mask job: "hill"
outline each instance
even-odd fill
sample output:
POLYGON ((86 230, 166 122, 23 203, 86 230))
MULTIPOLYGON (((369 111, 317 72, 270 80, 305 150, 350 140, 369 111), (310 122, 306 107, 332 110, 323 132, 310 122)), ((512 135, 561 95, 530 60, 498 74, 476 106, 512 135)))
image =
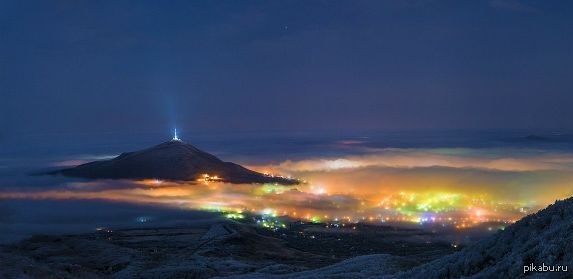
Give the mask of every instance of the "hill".
POLYGON ((110 160, 95 161, 70 168, 54 171, 49 174, 59 174, 67 176, 97 179, 158 179, 184 181, 195 181, 199 179, 215 180, 232 183, 276 183, 286 185, 299 184, 298 180, 266 175, 248 169, 232 162, 225 162, 210 154, 180 140, 172 140, 143 150, 132 152, 124 153, 110 160))

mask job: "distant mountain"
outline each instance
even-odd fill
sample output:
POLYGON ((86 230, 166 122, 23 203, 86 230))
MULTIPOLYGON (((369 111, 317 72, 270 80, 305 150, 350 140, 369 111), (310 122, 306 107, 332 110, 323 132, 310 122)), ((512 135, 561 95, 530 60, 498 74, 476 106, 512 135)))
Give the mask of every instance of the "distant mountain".
POLYGON ((159 179, 188 181, 202 179, 214 180, 232 183, 276 183, 286 185, 299 184, 298 180, 266 175, 253 171, 231 162, 225 162, 214 156, 180 140, 172 140, 146 149, 122 154, 115 158, 108 160, 96 161, 65 169, 55 171, 49 173, 75 177, 117 179, 159 179))
POLYGON ((549 140, 549 138, 544 136, 534 134, 530 134, 532 135, 529 135, 523 138, 524 139, 529 140, 542 141, 549 140))

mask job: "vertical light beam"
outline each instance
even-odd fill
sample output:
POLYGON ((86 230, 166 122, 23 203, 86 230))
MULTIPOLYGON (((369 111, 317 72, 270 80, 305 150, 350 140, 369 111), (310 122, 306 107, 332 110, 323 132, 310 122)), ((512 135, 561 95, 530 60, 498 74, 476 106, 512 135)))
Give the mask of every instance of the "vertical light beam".
POLYGON ((174 131, 174 135, 172 139, 172 140, 176 141, 180 141, 180 140, 177 135, 177 130, 175 127, 174 131))

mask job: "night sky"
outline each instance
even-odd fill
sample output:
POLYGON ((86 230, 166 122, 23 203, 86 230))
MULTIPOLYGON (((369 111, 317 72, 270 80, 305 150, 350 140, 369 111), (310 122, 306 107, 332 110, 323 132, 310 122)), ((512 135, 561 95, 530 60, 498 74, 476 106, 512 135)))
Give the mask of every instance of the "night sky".
POLYGON ((573 124, 573 1, 522 1, 512 0, 474 1, 129 1, 4 1, 0 3, 0 134, 99 132, 131 131, 136 132, 168 131, 176 126, 187 132, 270 131, 314 131, 478 129, 542 129, 569 130, 573 124))

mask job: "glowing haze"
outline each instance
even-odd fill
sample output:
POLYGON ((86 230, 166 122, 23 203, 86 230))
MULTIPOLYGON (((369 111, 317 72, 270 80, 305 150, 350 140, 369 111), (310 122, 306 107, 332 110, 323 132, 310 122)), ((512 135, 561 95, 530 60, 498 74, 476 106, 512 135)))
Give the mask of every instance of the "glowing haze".
POLYGON ((226 184, 199 178, 195 182, 179 183, 154 180, 138 181, 119 181, 107 180, 87 182, 70 182, 57 189, 24 191, 4 191, 0 193, 0 198, 53 199, 99 199, 194 209, 230 212, 252 212, 258 214, 287 215, 294 218, 313 220, 337 220, 382 222, 393 221, 450 223, 459 228, 467 227, 486 222, 512 222, 558 199, 571 195, 573 176, 573 154, 560 152, 544 152, 522 149, 480 149, 458 148, 424 149, 415 148, 407 149, 390 148, 386 149, 369 149, 367 155, 357 155, 311 158, 274 164, 256 165, 250 167, 262 172, 292 176, 304 179, 306 183, 298 186, 226 184))

